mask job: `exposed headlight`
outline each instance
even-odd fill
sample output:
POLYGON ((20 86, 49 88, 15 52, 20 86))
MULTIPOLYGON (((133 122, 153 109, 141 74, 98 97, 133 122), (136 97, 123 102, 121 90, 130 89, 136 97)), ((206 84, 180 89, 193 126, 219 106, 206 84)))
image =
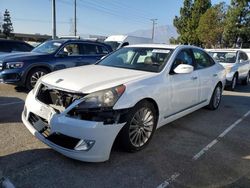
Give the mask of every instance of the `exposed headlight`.
POLYGON ((125 90, 125 86, 123 85, 121 85, 116 87, 100 91, 95 92, 88 95, 84 97, 82 102, 77 105, 73 110, 80 111, 86 111, 96 109, 113 107, 118 100, 124 92, 125 90))
POLYGON ((13 69, 22 68, 24 64, 23 62, 10 62, 6 63, 6 68, 9 69, 13 69))

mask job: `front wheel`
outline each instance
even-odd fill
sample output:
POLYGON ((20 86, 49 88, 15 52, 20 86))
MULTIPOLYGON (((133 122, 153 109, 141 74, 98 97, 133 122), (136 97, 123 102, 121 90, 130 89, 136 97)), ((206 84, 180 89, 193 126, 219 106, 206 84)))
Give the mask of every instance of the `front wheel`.
POLYGON ((142 149, 148 144, 152 137, 156 128, 157 119, 156 115, 156 111, 153 105, 150 103, 146 101, 142 101, 137 104, 131 111, 128 115, 127 122, 126 124, 121 131, 121 143, 123 147, 126 151, 133 152, 137 151, 142 149))
POLYGON ((212 96, 210 100, 210 102, 208 106, 207 105, 208 109, 212 110, 216 110, 219 106, 221 101, 222 92, 222 88, 220 84, 218 84, 215 88, 212 96))
POLYGON ((29 90, 33 89, 35 85, 39 78, 40 78, 49 72, 46 69, 42 68, 34 68, 36 69, 32 69, 28 74, 26 81, 26 88, 29 90))

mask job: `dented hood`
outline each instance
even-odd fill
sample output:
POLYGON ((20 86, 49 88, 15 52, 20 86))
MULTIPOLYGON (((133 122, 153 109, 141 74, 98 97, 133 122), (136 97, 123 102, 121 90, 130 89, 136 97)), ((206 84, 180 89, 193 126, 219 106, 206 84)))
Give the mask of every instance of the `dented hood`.
POLYGON ((152 76, 158 73, 134 70, 128 69, 111 67, 99 65, 89 65, 85 66, 77 67, 54 72, 51 73, 42 77, 41 81, 46 84, 52 86, 63 89, 73 91, 85 93, 89 93, 113 87, 130 82, 136 80, 152 76))

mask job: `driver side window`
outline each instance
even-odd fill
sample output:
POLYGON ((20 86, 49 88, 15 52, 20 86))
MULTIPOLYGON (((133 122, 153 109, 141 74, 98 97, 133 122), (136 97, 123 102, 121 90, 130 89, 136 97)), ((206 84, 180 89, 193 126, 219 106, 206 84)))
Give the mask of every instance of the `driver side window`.
POLYGON ((174 70, 177 66, 181 64, 185 64, 194 66, 192 55, 190 51, 190 50, 185 49, 185 50, 180 51, 176 57, 173 64, 172 65, 171 69, 170 74, 175 74, 174 70))
POLYGON ((67 46, 66 44, 60 52, 60 54, 63 54, 67 56, 79 56, 80 54, 79 45, 77 44, 67 44, 67 46))

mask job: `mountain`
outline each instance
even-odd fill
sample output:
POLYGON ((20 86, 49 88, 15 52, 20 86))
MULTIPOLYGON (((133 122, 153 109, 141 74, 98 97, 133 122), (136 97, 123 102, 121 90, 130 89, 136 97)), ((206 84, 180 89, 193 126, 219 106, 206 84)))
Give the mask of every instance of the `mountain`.
MULTIPOLYGON (((178 34, 175 27, 172 25, 164 25, 160 26, 156 26, 155 29, 154 42, 157 43, 164 43, 169 44, 169 39, 172 37, 177 38, 178 36, 178 34)), ((137 30, 133 32, 127 34, 129 35, 141 37, 151 38, 152 36, 152 29, 147 29, 143 30, 137 30)))

